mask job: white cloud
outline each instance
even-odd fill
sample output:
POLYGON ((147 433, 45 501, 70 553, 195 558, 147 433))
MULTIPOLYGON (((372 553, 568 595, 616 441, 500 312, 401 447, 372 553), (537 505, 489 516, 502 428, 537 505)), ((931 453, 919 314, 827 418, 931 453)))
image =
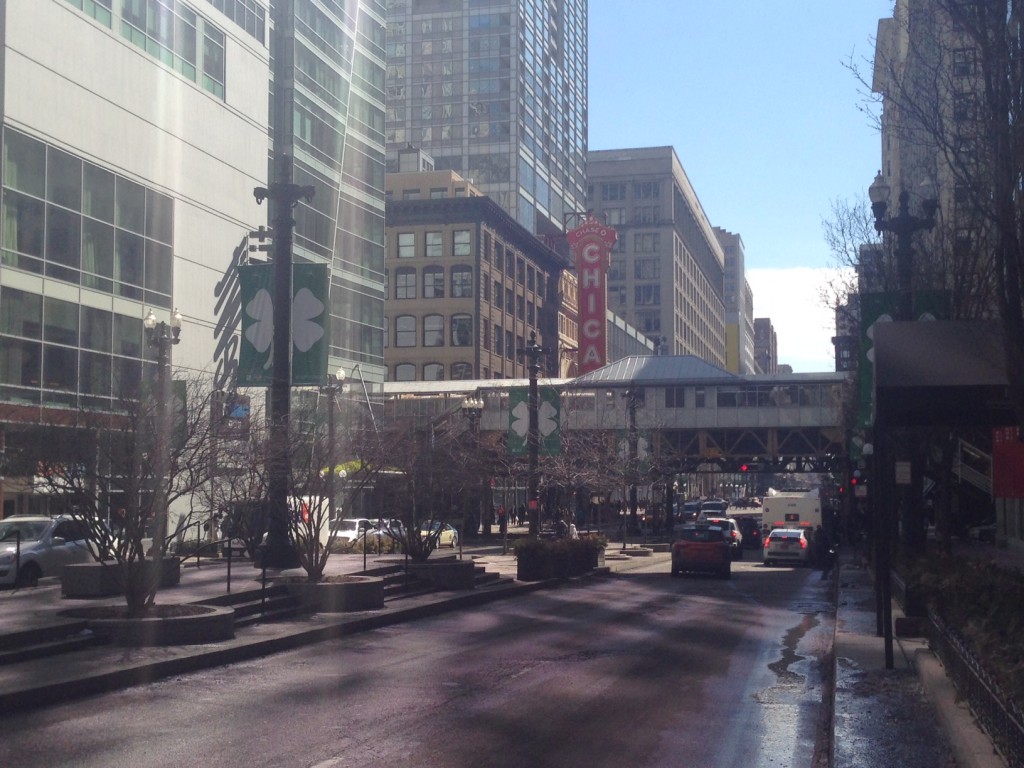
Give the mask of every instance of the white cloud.
POLYGON ((835 370, 834 349, 830 339, 835 335, 834 309, 824 305, 822 289, 835 281, 839 273, 835 268, 794 267, 774 269, 748 269, 745 275, 753 293, 754 317, 770 317, 777 335, 779 364, 790 364, 795 372, 829 372, 835 370))

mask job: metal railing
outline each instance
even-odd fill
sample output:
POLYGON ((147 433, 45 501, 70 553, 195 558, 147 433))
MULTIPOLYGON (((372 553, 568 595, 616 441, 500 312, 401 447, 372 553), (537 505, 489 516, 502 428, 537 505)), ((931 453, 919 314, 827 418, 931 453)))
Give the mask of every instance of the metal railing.
POLYGON ((1024 768, 1024 714, 978 661, 959 632, 948 626, 934 610, 929 610, 928 614, 932 627, 932 645, 959 693, 967 702, 978 721, 991 738, 1010 768, 1024 768))

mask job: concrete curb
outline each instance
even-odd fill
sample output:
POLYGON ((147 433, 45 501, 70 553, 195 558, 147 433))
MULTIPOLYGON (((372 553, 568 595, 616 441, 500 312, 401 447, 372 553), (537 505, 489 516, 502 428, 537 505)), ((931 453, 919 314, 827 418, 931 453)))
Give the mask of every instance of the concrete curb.
POLYGON ((932 703, 944 731, 948 736, 958 766, 965 768, 1006 768, 1007 764, 995 749, 991 739, 981 728, 967 704, 961 701, 953 683, 948 677, 941 663, 932 651, 920 648, 914 655, 913 663, 928 698, 932 703))

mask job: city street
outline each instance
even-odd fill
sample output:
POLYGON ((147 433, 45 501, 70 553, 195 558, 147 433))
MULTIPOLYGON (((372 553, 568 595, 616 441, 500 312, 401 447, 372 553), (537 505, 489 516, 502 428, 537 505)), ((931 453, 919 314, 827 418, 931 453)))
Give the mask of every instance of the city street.
POLYGON ((6 719, 0 763, 23 766, 179 766, 193 763, 252 766, 605 766, 811 766, 823 708, 822 661, 831 635, 831 605, 818 572, 736 562, 732 581, 701 577, 669 578, 664 562, 658 566, 368 633, 6 719))

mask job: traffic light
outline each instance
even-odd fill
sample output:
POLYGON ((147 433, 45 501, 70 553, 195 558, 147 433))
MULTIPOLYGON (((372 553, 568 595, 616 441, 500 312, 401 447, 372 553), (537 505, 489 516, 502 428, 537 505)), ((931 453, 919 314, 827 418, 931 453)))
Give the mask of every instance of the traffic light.
POLYGON ((740 472, 747 472, 749 468, 747 464, 743 464, 739 466, 740 472))

